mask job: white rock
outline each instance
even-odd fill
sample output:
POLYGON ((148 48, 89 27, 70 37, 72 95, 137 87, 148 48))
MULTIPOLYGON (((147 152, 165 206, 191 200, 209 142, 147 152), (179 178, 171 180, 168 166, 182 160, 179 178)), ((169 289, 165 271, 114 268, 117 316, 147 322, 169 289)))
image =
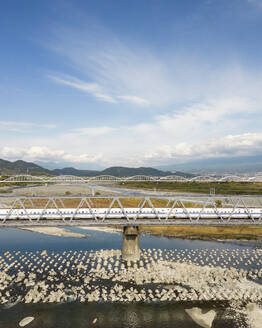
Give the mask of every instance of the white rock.
POLYGON ((261 328, 262 318, 262 310, 257 304, 253 303, 249 303, 246 308, 247 312, 247 317, 250 328, 261 328))
POLYGON ((33 321, 34 319, 34 317, 26 317, 20 321, 19 324, 20 327, 23 327, 27 325, 33 321))
POLYGON ((187 314, 191 317, 194 322, 195 322, 200 326, 204 328, 211 328, 212 326, 213 321, 216 315, 216 312, 213 310, 211 310, 204 314, 202 313, 202 309, 195 307, 194 308, 185 310, 187 314))
POLYGON ((47 256, 47 252, 48 251, 44 250, 41 252, 41 256, 46 257, 47 256))

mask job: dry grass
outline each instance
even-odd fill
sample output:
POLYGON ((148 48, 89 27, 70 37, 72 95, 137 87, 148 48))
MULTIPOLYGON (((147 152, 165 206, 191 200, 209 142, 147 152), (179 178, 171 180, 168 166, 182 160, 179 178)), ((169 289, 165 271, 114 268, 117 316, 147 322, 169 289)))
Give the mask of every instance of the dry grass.
POLYGON ((258 182, 158 182, 147 181, 145 182, 127 182, 118 184, 119 187, 128 188, 154 190, 168 191, 177 192, 183 192, 198 193, 209 194, 211 188, 215 190, 216 194, 239 195, 262 195, 262 183, 258 182))
POLYGON ((217 227, 195 226, 142 226, 140 229, 141 232, 148 233, 159 236, 176 237, 194 237, 210 239, 214 238, 227 239, 262 239, 262 227, 258 226, 235 226, 231 227, 229 226, 217 227))
MULTIPOLYGON (((31 198, 31 200, 20 198, 23 203, 25 208, 55 208, 56 206, 60 208, 77 208, 81 202, 82 198, 68 198, 54 197, 52 201, 47 198, 31 198)), ((80 208, 84 208, 88 207, 87 203, 88 201, 92 208, 108 208, 113 201, 113 197, 109 198, 105 197, 105 198, 100 197, 98 198, 91 198, 87 199, 87 202, 82 202, 80 208)), ((128 208, 135 207, 135 208, 139 207, 143 204, 144 198, 120 198, 121 203, 123 207, 128 208)), ((168 200, 164 199, 160 199, 153 198, 151 201, 154 207, 171 207, 173 203, 168 203, 168 200)), ((201 204, 196 204, 188 202, 183 204, 186 207, 202 207, 201 204)), ((22 208, 21 203, 17 202, 13 208, 22 208)), ((115 201, 112 207, 114 208, 118 208, 120 207, 117 201, 115 201)), ((150 208, 150 204, 146 201, 143 207, 146 208, 150 208)), ((182 204, 178 203, 175 207, 182 208, 182 204)))

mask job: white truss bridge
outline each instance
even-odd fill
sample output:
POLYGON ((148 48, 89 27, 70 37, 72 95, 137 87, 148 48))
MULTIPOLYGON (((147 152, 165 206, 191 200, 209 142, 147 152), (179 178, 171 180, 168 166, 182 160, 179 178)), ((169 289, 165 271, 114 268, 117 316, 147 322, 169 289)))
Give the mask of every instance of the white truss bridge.
POLYGON ((142 175, 138 175, 130 177, 117 177, 109 175, 102 175, 91 177, 79 177, 71 175, 66 175, 50 177, 44 176, 20 175, 11 176, 4 179, 0 180, 0 187, 2 183, 3 184, 36 183, 56 184, 61 183, 68 184, 68 183, 72 184, 108 182, 119 182, 123 183, 128 182, 187 182, 242 182, 262 182, 262 175, 249 176, 227 175, 220 177, 209 175, 202 175, 196 176, 192 178, 187 178, 180 176, 176 175, 172 175, 163 177, 157 177, 142 175))
POLYGON ((4 197, 0 198, 0 226, 5 227, 40 226, 61 226, 65 225, 86 226, 113 225, 124 226, 133 225, 137 226, 142 225, 204 225, 208 226, 227 225, 262 225, 262 198, 255 198, 255 203, 251 206, 247 206, 245 198, 235 198, 230 202, 225 198, 210 197, 201 199, 159 198, 150 197, 140 198, 98 197, 4 197))

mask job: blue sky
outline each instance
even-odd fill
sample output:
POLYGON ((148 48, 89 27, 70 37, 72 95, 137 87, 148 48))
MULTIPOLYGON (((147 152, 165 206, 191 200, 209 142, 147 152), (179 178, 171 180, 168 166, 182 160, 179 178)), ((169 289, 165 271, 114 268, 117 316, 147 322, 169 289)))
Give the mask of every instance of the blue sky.
POLYGON ((76 167, 94 168, 114 165, 147 166, 170 164, 203 158, 262 154, 261 108, 262 98, 262 0, 137 0, 57 1, 11 0, 2 2, 0 14, 0 158, 11 160, 21 159, 33 161, 54 162, 59 166, 70 163, 76 167))

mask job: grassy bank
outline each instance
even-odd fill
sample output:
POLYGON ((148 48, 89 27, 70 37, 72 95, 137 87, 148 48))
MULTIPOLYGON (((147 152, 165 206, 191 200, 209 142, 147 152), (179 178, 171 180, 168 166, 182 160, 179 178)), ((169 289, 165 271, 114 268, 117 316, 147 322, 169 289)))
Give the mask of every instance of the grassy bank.
POLYGON ((204 239, 208 240, 212 239, 239 240, 262 240, 262 227, 256 226, 243 226, 225 227, 227 226, 219 227, 215 227, 185 226, 143 226, 139 229, 143 233, 147 233, 158 236, 173 237, 187 238, 196 239, 204 239))
POLYGON ((215 194, 246 195, 262 195, 262 183, 246 182, 158 182, 160 183, 154 182, 149 181, 147 182, 127 182, 119 184, 119 186, 125 188, 146 189, 164 191, 183 192, 202 193, 209 194, 211 189, 215 189, 215 194))

